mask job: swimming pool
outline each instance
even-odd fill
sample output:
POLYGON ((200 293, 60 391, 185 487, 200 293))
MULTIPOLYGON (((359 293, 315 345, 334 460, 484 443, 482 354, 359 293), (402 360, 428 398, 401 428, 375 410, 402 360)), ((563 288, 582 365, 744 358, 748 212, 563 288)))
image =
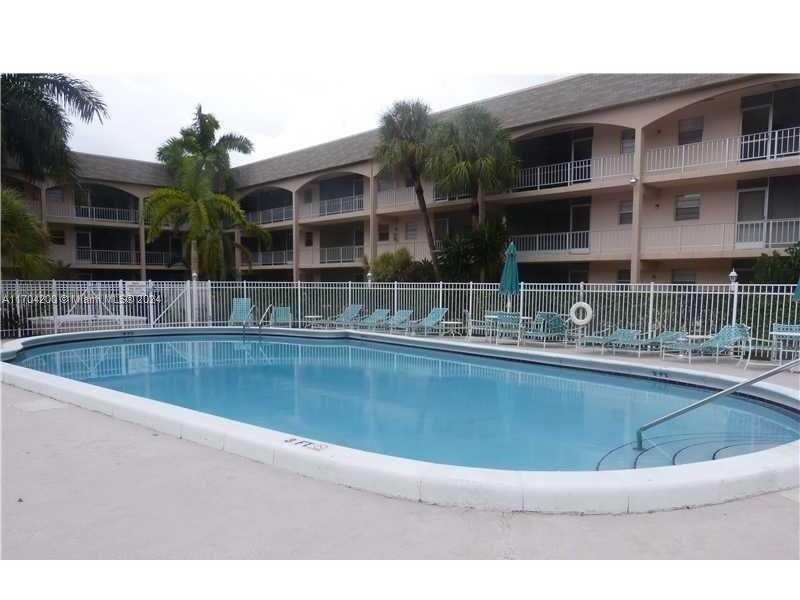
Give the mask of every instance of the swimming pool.
POLYGON ((636 469, 710 461, 777 446, 800 439, 798 412, 739 395, 711 403, 649 431, 645 450, 634 449, 635 430, 646 422, 708 395, 708 389, 637 377, 483 357, 364 340, 216 335, 179 335, 70 341, 22 350, 13 360, 16 365, 328 444, 396 457, 446 465, 519 471, 584 471, 636 469))

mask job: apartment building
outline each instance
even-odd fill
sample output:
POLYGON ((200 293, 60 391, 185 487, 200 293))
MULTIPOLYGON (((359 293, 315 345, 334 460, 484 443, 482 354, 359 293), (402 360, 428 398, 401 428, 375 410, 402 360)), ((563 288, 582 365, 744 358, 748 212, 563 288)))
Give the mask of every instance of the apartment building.
MULTIPOLYGON (((724 282, 733 267, 745 282, 755 258, 764 252, 781 251, 800 239, 800 75, 654 75, 579 75, 481 101, 510 132, 522 167, 513 189, 486 197, 480 214, 505 220, 519 251, 521 278, 526 281, 605 282, 724 282)), ((272 247, 262 249, 255 240, 240 240, 252 253, 249 263, 237 252, 236 268, 248 279, 332 281, 365 278, 369 259, 404 246, 418 260, 430 256, 413 189, 384 171, 372 157, 378 132, 371 131, 235 168, 236 196, 250 220, 272 233, 272 247)), ((76 153, 84 183, 78 191, 48 182, 27 182, 10 168, 3 168, 3 184, 22 189, 32 209, 48 223, 53 239, 53 256, 86 278, 185 278, 179 234, 166 230, 155 242, 147 243, 141 207, 150 190, 170 183, 160 164, 76 153)), ((471 227, 468 194, 444 194, 430 181, 424 185, 437 241, 471 227)), ((459 108, 438 113, 437 118, 446 118, 459 108)))

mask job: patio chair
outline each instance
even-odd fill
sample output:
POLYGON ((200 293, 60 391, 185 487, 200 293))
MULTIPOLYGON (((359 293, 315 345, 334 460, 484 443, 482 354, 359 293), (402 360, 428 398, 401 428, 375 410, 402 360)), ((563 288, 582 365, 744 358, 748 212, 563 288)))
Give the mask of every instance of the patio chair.
POLYGON ((379 324, 379 328, 389 331, 390 333, 396 330, 407 331, 410 325, 411 320, 412 310, 402 309, 395 312, 396 313, 379 324))
POLYGON ((448 311, 448 308, 437 307, 432 309, 426 317, 420 320, 411 322, 408 331, 415 333, 420 333, 423 335, 427 335, 433 332, 438 333, 442 333, 442 327, 441 323, 448 311))
POLYGON ((252 314, 255 307, 252 304, 251 299, 246 297, 244 298, 234 298, 232 299, 230 315, 228 321, 228 326, 241 325, 244 329, 248 324, 252 324, 253 320, 252 314))
POLYGON ((603 330, 597 334, 588 336, 584 336, 578 339, 576 345, 576 350, 587 345, 596 346, 600 346, 603 355, 606 347, 614 347, 614 344, 621 343, 629 343, 638 339, 641 330, 619 328, 610 333, 603 333, 611 329, 603 330))
POLYGON ((364 305, 359 304, 350 304, 338 315, 332 318, 322 321, 321 325, 335 328, 338 327, 345 327, 354 325, 357 317, 364 305))
POLYGON ((521 337, 521 342, 528 341, 542 344, 545 349, 548 342, 552 342, 561 341, 566 344, 567 334, 567 324, 564 318, 558 313, 543 311, 538 311, 530 327, 524 331, 521 337))
POLYGON ((686 338, 688 334, 682 331, 665 331, 655 336, 641 338, 637 337, 633 339, 619 341, 613 344, 614 350, 629 351, 636 352, 639 357, 643 351, 660 351, 664 345, 674 343, 686 338))
POLYGON ((275 306, 271 312, 269 324, 270 326, 287 327, 292 327, 293 322, 291 308, 287 306, 275 306))
POLYGON ((513 340, 519 345, 522 333, 522 321, 520 313, 510 312, 499 312, 496 319, 494 335, 495 343, 499 343, 500 339, 506 337, 513 340))
POLYGON ((694 355, 705 356, 714 356, 715 362, 719 362, 719 356, 734 355, 737 349, 740 351, 740 362, 744 357, 744 352, 748 352, 748 365, 750 360, 750 328, 744 325, 739 324, 725 326, 718 332, 706 340, 695 340, 685 339, 662 345, 662 359, 668 354, 687 355, 690 364, 694 355))
POLYGON ((800 324, 792 324, 772 323, 770 331, 770 340, 757 340, 771 347, 771 354, 776 355, 779 364, 783 364, 784 355, 788 354, 789 360, 794 355, 800 356, 800 324))
POLYGON ((467 336, 472 337, 474 331, 482 331, 485 337, 490 338, 493 336, 496 327, 497 317, 500 311, 485 311, 483 319, 474 319, 469 315, 469 311, 464 311, 467 315, 466 319, 467 325, 467 336))
POLYGON ((381 325, 388 318, 390 313, 390 309, 376 309, 370 314, 355 323, 356 326, 362 328, 374 329, 381 325))

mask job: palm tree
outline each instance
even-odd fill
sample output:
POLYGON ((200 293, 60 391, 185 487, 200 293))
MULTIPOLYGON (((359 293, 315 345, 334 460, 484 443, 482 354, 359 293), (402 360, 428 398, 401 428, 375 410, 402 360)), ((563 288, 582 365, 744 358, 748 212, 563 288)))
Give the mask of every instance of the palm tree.
POLYGON ((211 170, 214 190, 219 193, 231 191, 233 181, 230 172, 230 152, 251 153, 255 147, 249 139, 236 133, 226 133, 217 138, 217 130, 221 127, 219 122, 211 113, 203 113, 202 106, 198 104, 195 110, 194 120, 190 126, 181 129, 179 136, 170 138, 157 149, 157 157, 174 175, 178 172, 183 158, 190 155, 199 158, 201 162, 201 168, 211 170))
POLYGON ((472 198, 472 208, 473 230, 477 229, 484 216, 481 212, 485 193, 504 191, 514 183, 518 170, 518 160, 515 155, 508 135, 496 118, 481 106, 468 106, 460 111, 452 120, 441 122, 434 130, 431 152, 427 169, 441 188, 448 193, 456 193, 466 190, 472 198))
POLYGON ((430 154, 430 134, 431 130, 430 107, 420 100, 396 102, 387 112, 382 115, 379 130, 380 140, 375 152, 376 158, 386 169, 412 182, 420 211, 422 213, 431 260, 436 278, 442 279, 434 246, 433 229, 425 200, 422 179, 430 154))
POLYGON ((213 191, 212 180, 214 173, 206 168, 202 159, 194 156, 185 156, 175 165, 177 186, 157 189, 147 198, 145 206, 146 216, 149 223, 148 241, 153 241, 161 232, 163 227, 170 225, 184 238, 184 252, 189 251, 189 261, 192 273, 224 278, 233 246, 238 247, 249 262, 251 253, 246 247, 232 241, 225 233, 226 223, 230 222, 241 228, 246 235, 260 239, 268 246, 270 242, 269 233, 257 226, 247 222, 243 211, 236 201, 228 196, 213 191))
POLYGON ((15 189, 3 189, 0 193, 1 215, 0 213, 1 231, 0 250, 5 271, 14 277, 24 279, 47 279, 53 271, 53 264, 47 256, 49 237, 47 229, 26 207, 22 197, 15 189))
POLYGON ((44 73, 40 74, 4 74, 0 76, 2 152, 14 160, 21 171, 33 180, 40 180, 48 176, 61 180, 77 180, 77 169, 69 154, 68 142, 71 134, 70 114, 88 123, 96 119, 100 121, 108 115, 106 106, 98 92, 88 82, 65 75, 44 73))

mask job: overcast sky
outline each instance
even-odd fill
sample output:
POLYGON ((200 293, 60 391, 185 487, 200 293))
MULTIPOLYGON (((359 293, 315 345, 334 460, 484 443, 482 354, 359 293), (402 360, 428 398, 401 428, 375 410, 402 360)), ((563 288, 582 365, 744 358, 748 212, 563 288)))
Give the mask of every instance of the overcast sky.
POLYGON ((155 151, 163 141, 191 122, 194 106, 199 103, 220 120, 223 132, 231 131, 248 136, 255 145, 255 152, 248 156, 232 154, 232 162, 236 165, 277 155, 374 128, 380 115, 394 100, 419 97, 438 110, 537 84, 558 77, 554 75, 436 75, 406 76, 386 72, 366 75, 346 72, 311 74, 214 73, 210 75, 133 75, 111 76, 80 73, 75 75, 87 80, 102 94, 109 108, 110 118, 103 123, 84 124, 73 118, 74 128, 70 145, 72 150, 145 160, 155 160, 155 151))

